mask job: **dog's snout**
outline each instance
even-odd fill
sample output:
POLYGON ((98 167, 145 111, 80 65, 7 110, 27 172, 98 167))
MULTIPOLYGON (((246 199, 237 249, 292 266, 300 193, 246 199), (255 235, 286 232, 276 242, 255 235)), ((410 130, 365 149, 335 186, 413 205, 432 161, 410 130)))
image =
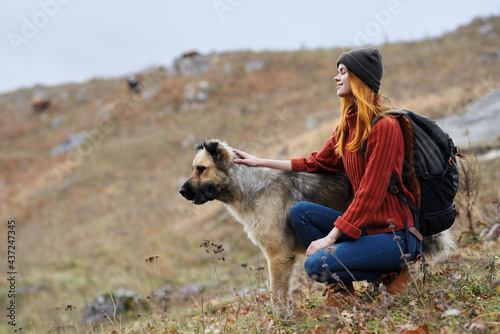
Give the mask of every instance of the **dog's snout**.
POLYGON ((190 195, 192 192, 188 186, 187 185, 183 185, 180 189, 179 192, 183 197, 189 199, 190 195))

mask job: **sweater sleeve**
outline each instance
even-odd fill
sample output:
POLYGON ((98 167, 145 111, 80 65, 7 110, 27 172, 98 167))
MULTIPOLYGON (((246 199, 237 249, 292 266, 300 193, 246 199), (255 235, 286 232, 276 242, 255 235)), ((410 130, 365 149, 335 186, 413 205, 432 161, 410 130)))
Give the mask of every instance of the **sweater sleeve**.
MULTIPOLYGON (((388 193, 388 187, 391 175, 395 167, 398 149, 403 142, 402 134, 396 119, 390 118, 383 118, 374 126, 368 137, 365 157, 366 163, 365 169, 355 193, 353 201, 344 214, 338 218, 334 225, 349 236, 356 239, 361 236, 361 228, 378 212, 388 193)), ((357 160, 362 158, 362 152, 357 152, 357 160)))
POLYGON ((329 140, 325 144, 322 149, 317 152, 312 152, 307 158, 301 157, 291 159, 292 167, 292 171, 319 172, 332 172, 345 173, 345 171, 342 160, 335 150, 336 140, 335 131, 329 140))

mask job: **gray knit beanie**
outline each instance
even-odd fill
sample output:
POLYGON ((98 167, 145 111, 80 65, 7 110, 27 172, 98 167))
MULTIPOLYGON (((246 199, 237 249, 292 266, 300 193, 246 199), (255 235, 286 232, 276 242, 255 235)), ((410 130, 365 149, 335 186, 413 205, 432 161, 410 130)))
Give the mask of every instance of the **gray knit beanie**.
POLYGON ((362 48, 360 49, 354 49, 341 55, 337 61, 337 69, 340 63, 344 64, 350 72, 354 73, 358 77, 372 89, 376 93, 378 93, 380 87, 380 83, 383 73, 382 57, 378 49, 372 48, 362 48))

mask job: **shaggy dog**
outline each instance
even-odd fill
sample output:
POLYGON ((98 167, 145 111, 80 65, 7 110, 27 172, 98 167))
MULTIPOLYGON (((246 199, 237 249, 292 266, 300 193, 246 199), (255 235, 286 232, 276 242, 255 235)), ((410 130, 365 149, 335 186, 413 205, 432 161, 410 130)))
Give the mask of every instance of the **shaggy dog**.
MULTIPOLYGON (((196 154, 192 166, 192 174, 180 189, 180 194, 194 204, 200 205, 213 200, 218 200, 224 203, 233 216, 243 225, 245 231, 254 244, 260 247, 266 257, 268 264, 273 305, 275 314, 282 315, 281 308, 288 316, 288 296, 293 268, 297 258, 305 253, 305 249, 290 222, 290 211, 293 205, 301 201, 312 202, 344 212, 350 203, 349 192, 349 182, 345 174, 302 173, 278 170, 264 167, 250 167, 246 165, 234 163, 234 159, 238 157, 226 143, 212 138, 203 142, 196 146, 196 154)), ((444 249, 448 249, 452 245, 448 233, 442 233, 431 238, 424 238, 424 248, 430 251, 430 255, 437 254, 444 249)))

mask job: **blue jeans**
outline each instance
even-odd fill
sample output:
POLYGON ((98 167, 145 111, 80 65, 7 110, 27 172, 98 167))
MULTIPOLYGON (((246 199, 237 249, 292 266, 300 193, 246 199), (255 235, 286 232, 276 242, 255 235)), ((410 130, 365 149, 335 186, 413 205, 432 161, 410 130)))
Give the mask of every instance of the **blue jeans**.
MULTIPOLYGON (((334 250, 327 248, 309 256, 305 262, 305 268, 308 276, 317 281, 333 283, 340 281, 347 285, 351 285, 353 281, 372 280, 385 273, 398 271, 405 267, 405 262, 401 258, 403 254, 410 254, 408 261, 413 261, 421 247, 421 243, 417 243, 418 239, 411 234, 409 239, 410 251, 407 250, 406 234, 404 230, 400 231, 370 235, 362 228, 362 236, 357 239, 350 238, 345 234, 332 246, 334 250), (393 240, 395 236, 400 237, 398 241, 393 240)), ((342 213, 317 204, 306 202, 299 202, 291 208, 291 219, 293 227, 306 249, 312 241, 325 237, 333 228, 336 220, 342 213)))

